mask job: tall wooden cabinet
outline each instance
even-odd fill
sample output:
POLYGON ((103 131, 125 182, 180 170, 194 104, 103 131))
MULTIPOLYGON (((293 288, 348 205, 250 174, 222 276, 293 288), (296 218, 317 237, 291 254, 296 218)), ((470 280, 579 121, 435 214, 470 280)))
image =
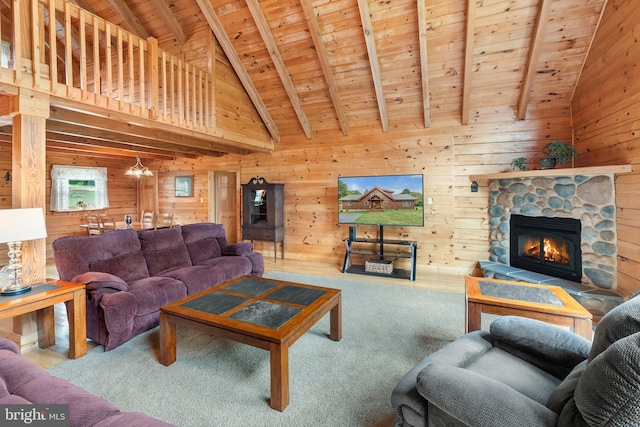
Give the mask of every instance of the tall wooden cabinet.
POLYGON ((269 184, 263 177, 254 177, 246 184, 242 184, 242 239, 247 240, 270 241, 274 242, 274 262, 277 257, 277 243, 281 242, 282 256, 284 260, 284 213, 283 204, 284 202, 283 191, 284 184, 269 184))

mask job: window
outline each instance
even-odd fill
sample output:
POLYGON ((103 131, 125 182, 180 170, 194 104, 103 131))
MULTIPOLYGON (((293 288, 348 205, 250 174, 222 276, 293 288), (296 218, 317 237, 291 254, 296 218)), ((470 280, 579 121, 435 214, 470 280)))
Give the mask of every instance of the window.
POLYGON ((51 176, 52 181, 50 207, 51 211, 65 211, 87 209, 103 209, 109 207, 107 187, 107 168, 52 165, 51 176))

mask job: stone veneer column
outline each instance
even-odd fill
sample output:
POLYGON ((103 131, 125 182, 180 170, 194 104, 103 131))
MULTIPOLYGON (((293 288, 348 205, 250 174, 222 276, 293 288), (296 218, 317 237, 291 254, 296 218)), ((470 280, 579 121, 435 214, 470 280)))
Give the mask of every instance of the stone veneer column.
POLYGON ((490 260, 509 265, 509 223, 511 214, 519 214, 527 216, 561 217, 580 219, 582 224, 581 239, 582 261, 583 274, 582 283, 604 289, 615 289, 617 285, 617 241, 614 175, 586 175, 526 178, 496 179, 490 181, 490 260))

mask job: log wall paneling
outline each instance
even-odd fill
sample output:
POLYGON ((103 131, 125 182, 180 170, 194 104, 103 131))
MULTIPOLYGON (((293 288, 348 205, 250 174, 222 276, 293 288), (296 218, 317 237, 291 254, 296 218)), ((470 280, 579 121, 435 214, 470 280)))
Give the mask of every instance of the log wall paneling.
POLYGON ((57 238, 72 235, 86 235, 86 231, 80 227, 83 217, 88 212, 83 210, 67 212, 53 212, 49 210, 49 205, 51 190, 51 184, 50 173, 52 165, 88 166, 107 167, 109 199, 110 206, 106 211, 118 221, 123 221, 125 214, 131 214, 137 217, 137 178, 124 175, 129 166, 134 165, 131 159, 92 158, 81 156, 47 153, 46 195, 47 205, 45 209, 48 235, 47 242, 47 263, 53 262, 53 251, 50 244, 57 238))
POLYGON ((640 60, 640 47, 636 35, 640 27, 640 11, 635 2, 626 0, 609 0, 602 17, 602 23, 596 34, 575 92, 572 107, 576 146, 580 154, 576 160, 576 166, 590 166, 614 164, 632 164, 634 172, 617 177, 616 188, 618 231, 618 291, 628 295, 640 290, 640 225, 637 220, 640 213, 640 157, 636 152, 639 145, 638 126, 640 118, 640 71, 637 66, 640 60))
MULTIPOLYGON (((389 174, 420 173, 424 175, 425 198, 432 197, 433 205, 425 205, 425 227, 385 227, 385 238, 413 239, 418 241, 418 270, 416 286, 429 287, 441 279, 449 289, 463 291, 463 275, 477 272, 477 260, 489 258, 488 222, 488 190, 485 182, 478 193, 470 193, 469 175, 510 170, 510 160, 520 156, 524 148, 534 154, 551 138, 565 139, 571 135, 569 115, 561 118, 549 118, 506 123, 499 120, 484 125, 462 126, 445 126, 409 131, 392 131, 383 134, 379 128, 366 134, 361 130, 355 136, 344 136, 340 131, 320 133, 308 142, 302 132, 298 138, 284 137, 273 154, 230 155, 215 159, 206 157, 182 161, 154 161, 149 167, 159 170, 160 192, 160 209, 175 209, 183 224, 207 218, 208 170, 241 170, 240 182, 247 182, 251 177, 262 176, 269 182, 285 184, 285 233, 287 258, 334 264, 339 270, 344 256, 344 240, 348 233, 348 226, 337 224, 337 178, 342 175, 389 174), (173 175, 194 173, 195 199, 172 197, 173 175), (200 204, 198 192, 201 188, 205 201, 200 204), (549 135, 550 126, 555 132, 549 135)), ((253 246, 267 257, 273 257, 273 245, 256 241, 253 246)), ((358 226, 358 235, 376 237, 379 228, 370 226, 358 226)))

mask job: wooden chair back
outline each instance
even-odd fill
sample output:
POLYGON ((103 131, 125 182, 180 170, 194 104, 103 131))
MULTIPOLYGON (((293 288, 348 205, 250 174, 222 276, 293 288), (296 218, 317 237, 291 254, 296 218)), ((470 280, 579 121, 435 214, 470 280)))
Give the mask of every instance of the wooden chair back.
POLYGON ((156 229, 157 225, 157 216, 156 212, 148 211, 143 211, 141 222, 142 228, 145 229, 156 229))
POLYGON ((157 228, 168 228, 173 226, 174 218, 174 214, 171 212, 163 212, 165 213, 160 213, 157 218, 157 225, 156 223, 157 228))
POLYGON ((104 217, 99 217, 98 219, 100 223, 103 232, 110 231, 118 229, 117 228, 116 222, 114 218, 110 217, 102 218, 104 217))
POLYGON ((102 231, 100 226, 99 217, 95 215, 86 215, 87 229, 88 235, 94 235, 101 234, 102 231))

